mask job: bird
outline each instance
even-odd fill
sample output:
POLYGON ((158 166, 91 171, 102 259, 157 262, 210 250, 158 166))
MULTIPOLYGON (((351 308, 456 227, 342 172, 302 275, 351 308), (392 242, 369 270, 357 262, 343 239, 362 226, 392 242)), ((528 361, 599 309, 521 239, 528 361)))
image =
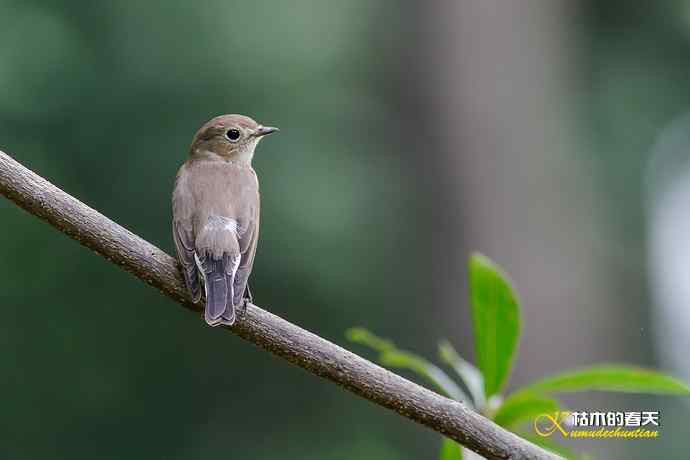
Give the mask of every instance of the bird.
POLYGON ((199 303, 203 288, 205 295, 204 319, 209 326, 230 325, 235 323, 238 309, 246 310, 246 304, 252 300, 248 285, 257 246, 260 217, 260 200, 258 179, 251 162, 257 145, 265 136, 278 131, 276 127, 264 126, 247 116, 235 114, 216 116, 204 124, 194 135, 187 159, 177 172, 172 195, 172 231, 177 257, 189 295, 194 303, 199 303))

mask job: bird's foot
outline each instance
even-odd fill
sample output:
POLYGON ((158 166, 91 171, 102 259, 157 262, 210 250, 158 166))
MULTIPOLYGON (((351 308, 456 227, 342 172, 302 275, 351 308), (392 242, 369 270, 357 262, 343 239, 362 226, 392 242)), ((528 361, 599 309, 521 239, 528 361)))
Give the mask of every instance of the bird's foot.
POLYGON ((247 284, 245 289, 244 296, 245 300, 246 300, 250 303, 254 302, 253 301, 253 297, 249 284, 247 284))
POLYGON ((246 316, 247 310, 247 306, 250 302, 251 304, 251 299, 247 298, 243 298, 239 306, 238 311, 243 318, 246 316))

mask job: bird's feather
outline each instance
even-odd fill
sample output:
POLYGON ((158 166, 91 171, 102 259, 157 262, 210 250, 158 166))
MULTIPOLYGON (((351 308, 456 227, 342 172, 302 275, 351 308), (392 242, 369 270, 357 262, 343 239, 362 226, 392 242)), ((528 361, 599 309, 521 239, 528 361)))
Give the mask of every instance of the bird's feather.
POLYGON ((219 258, 214 258, 212 254, 208 253, 200 255, 195 252, 195 259, 200 273, 204 282, 206 298, 205 319, 208 324, 214 326, 222 324, 231 325, 235 322, 235 309, 232 302, 233 294, 233 283, 240 261, 240 256, 231 257, 227 253, 219 258))
POLYGON ((201 295, 201 291, 194 258, 194 245, 191 236, 192 234, 191 229, 186 229, 184 223, 173 219, 173 237, 177 255, 177 259, 181 266, 185 282, 194 303, 199 302, 201 295))
POLYGON ((193 298, 199 299, 201 281, 204 282, 206 297, 206 319, 209 324, 232 324, 235 319, 235 307, 241 304, 253 263, 258 235, 259 194, 256 175, 251 167, 220 161, 205 159, 190 159, 179 171, 173 194, 173 230, 178 257, 185 273, 185 280, 193 298))
POLYGON ((251 226, 248 226, 244 234, 240 236, 241 259, 234 282, 234 292, 233 303, 238 306, 241 303, 247 287, 249 276, 252 270, 255 255, 256 251, 259 232, 259 220, 260 212, 257 208, 255 218, 251 226))

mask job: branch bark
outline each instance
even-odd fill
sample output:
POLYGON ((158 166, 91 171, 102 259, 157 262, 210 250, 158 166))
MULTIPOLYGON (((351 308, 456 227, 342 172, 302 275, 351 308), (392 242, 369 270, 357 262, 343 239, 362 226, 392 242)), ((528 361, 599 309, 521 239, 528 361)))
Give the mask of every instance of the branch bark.
MULTIPOLYGON (((245 316, 239 318, 237 323, 228 329, 241 337, 314 374, 332 381, 358 395, 451 438, 488 459, 556 459, 561 458, 524 440, 473 411, 460 402, 448 399, 401 377, 277 316, 254 305, 249 305, 245 316)), ((157 289, 186 308, 196 311, 200 308, 189 300, 175 260, 164 252, 71 196, 0 151, 0 193, 24 209, 157 289)))

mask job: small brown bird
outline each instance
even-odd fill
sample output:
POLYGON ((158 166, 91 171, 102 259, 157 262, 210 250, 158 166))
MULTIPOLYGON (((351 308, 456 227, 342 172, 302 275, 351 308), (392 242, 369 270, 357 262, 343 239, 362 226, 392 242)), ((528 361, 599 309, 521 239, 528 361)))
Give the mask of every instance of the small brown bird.
POLYGON ((262 126, 249 117, 234 114, 215 117, 202 126, 194 136, 187 161, 180 168, 176 178, 172 199, 173 220, 172 227, 177 256, 182 268, 187 287, 194 302, 201 299, 201 282, 204 286, 206 299, 205 320, 211 327, 223 324, 231 325, 236 321, 236 307, 246 307, 246 302, 251 299, 248 284, 256 250, 259 229, 260 201, 257 176, 251 165, 256 145, 265 135, 276 132, 278 128, 262 126))

